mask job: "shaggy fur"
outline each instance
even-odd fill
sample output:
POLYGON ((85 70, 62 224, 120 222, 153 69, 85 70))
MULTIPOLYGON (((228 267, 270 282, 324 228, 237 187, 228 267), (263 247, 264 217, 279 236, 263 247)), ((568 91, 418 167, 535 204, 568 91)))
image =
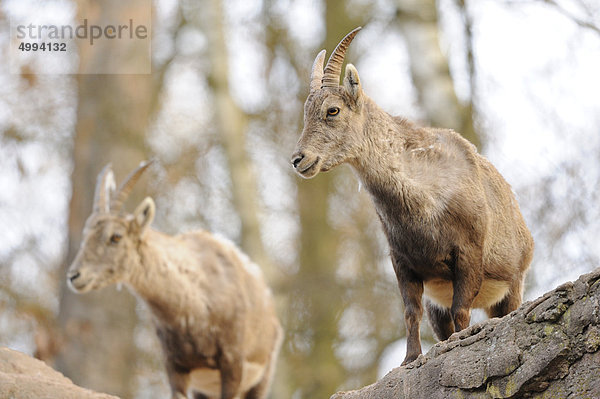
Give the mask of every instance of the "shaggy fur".
POLYGON ((197 398, 266 398, 282 337, 282 331, 275 313, 271 294, 264 282, 259 268, 255 265, 232 244, 203 231, 171 236, 156 231, 149 227, 154 215, 154 203, 151 198, 146 198, 132 215, 108 210, 105 195, 110 195, 112 173, 108 167, 100 176, 94 211, 86 223, 81 247, 68 272, 68 283, 75 292, 82 293, 101 288, 112 283, 123 282, 150 307, 165 357, 165 363, 174 398, 183 398, 193 394, 197 398))
POLYGON ((321 87, 315 83, 322 79, 324 54, 320 53, 315 61, 311 78, 311 91, 304 105, 304 128, 292 158, 292 164, 302 177, 311 178, 342 163, 350 164, 371 196, 389 242, 392 261, 405 307, 405 318, 408 331, 407 352, 403 364, 409 363, 421 353, 419 326, 423 314, 422 294, 428 298, 426 305, 430 322, 438 338, 442 340, 469 325, 471 307, 484 308, 490 317, 500 317, 517 308, 521 303, 524 278, 533 255, 533 239, 524 221, 511 188, 490 162, 476 152, 476 148, 452 130, 419 127, 403 119, 391 116, 382 110, 363 92, 357 70, 353 65, 347 64, 343 86, 321 87))

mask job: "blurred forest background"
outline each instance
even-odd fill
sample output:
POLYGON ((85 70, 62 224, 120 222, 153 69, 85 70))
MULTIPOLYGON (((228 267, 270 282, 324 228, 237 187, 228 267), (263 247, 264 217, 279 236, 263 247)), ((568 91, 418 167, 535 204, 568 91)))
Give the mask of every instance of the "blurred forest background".
MULTIPOLYGON (((119 181, 142 160, 154 157, 158 161, 138 184, 128 205, 130 210, 146 195, 153 195, 158 208, 154 227, 170 234, 202 228, 230 237, 261 266, 275 295, 286 334, 271 398, 326 398, 337 390, 355 388, 372 382, 402 360, 404 329, 401 302, 381 227, 368 197, 346 165, 307 181, 295 176, 288 160, 302 128, 302 106, 308 92, 310 68, 319 49, 330 53, 341 38, 354 27, 363 25, 346 58, 357 66, 366 93, 388 112, 430 125, 453 128, 474 142, 513 186, 537 246, 527 285, 527 300, 600 265, 600 15, 598 0, 358 0, 342 1, 296 0, 153 0, 152 75, 45 75, 24 64, 20 74, 9 74, 7 62, 8 28, 0 32, 0 295, 0 345, 35 354, 80 385, 126 398, 164 398, 169 390, 147 309, 125 290, 114 287, 83 296, 73 295, 65 285, 65 271, 79 245, 83 223, 90 212, 96 176, 104 165, 111 161, 119 181)), ((121 1, 55 0, 38 1, 0 1, 0 27, 20 13, 45 13, 59 20, 76 21, 82 10, 95 9, 96 24, 109 19, 121 1)), ((99 45, 95 53, 79 53, 79 64, 111 61, 99 45)), ((424 341, 434 342, 426 322, 422 324, 424 341)))

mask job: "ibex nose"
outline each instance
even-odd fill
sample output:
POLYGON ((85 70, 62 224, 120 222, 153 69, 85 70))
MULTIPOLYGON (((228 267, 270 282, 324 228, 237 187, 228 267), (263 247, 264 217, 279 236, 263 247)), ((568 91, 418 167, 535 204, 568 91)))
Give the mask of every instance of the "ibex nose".
POLYGON ((291 161, 295 169, 296 167, 297 169, 298 164, 301 162, 304 157, 304 154, 300 153, 295 153, 294 155, 293 153, 292 159, 291 161))
POLYGON ((78 272, 70 272, 67 277, 69 281, 70 280, 72 282, 80 276, 80 273, 78 272))

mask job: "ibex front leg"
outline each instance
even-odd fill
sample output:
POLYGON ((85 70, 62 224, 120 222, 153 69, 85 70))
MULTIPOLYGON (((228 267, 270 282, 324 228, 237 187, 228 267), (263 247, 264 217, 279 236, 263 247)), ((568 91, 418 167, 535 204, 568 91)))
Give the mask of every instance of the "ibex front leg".
POLYGON ((242 360, 238 354, 229 352, 230 353, 222 353, 219 357, 218 363, 219 363, 221 378, 221 399, 237 399, 239 393, 243 370, 242 367, 242 360))
POLYGON ((451 314, 454 322, 455 332, 460 331, 469 326, 472 305, 475 298, 479 292, 483 279, 482 253, 481 249, 472 247, 468 249, 460 249, 458 255, 454 273, 453 286, 453 297, 451 310, 451 314))
POLYGON ((182 370, 178 371, 172 362, 168 361, 166 365, 168 377, 171 388, 172 395, 171 399, 187 399, 187 393, 189 382, 189 371, 182 370))
POLYGON ((421 354, 420 331, 420 324, 423 312, 422 302, 423 286, 422 280, 418 278, 404 266, 399 264, 394 260, 394 266, 396 273, 401 294, 403 299, 405 310, 405 322, 407 330, 407 350, 405 358, 401 365, 408 364, 417 358, 421 354))

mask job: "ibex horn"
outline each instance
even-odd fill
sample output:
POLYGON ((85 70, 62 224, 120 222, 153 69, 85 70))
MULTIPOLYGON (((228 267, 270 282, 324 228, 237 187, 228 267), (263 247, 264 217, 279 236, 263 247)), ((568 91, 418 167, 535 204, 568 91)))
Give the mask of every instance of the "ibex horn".
POLYGON ((326 50, 321 50, 317 56, 314 61, 311 72, 310 91, 313 91, 321 88, 322 84, 323 74, 323 68, 326 52, 326 50))
POLYGON ((109 162, 103 169, 98 176, 95 191, 93 208, 94 212, 105 213, 109 212, 108 200, 110 197, 112 191, 114 191, 115 187, 114 175, 113 174, 111 165, 109 162))
POLYGON ((336 47, 329 59, 325 67, 321 86, 322 88, 333 87, 338 87, 340 79, 341 69, 345 56, 348 47, 356 35, 363 27, 357 27, 345 36, 336 47))
POLYGON ((127 199, 135 184, 138 180, 142 174, 153 162, 153 160, 141 162, 139 166, 127 176, 127 178, 123 181, 118 190, 117 193, 111 202, 110 207, 111 212, 118 213, 121 209, 124 203, 127 199))

